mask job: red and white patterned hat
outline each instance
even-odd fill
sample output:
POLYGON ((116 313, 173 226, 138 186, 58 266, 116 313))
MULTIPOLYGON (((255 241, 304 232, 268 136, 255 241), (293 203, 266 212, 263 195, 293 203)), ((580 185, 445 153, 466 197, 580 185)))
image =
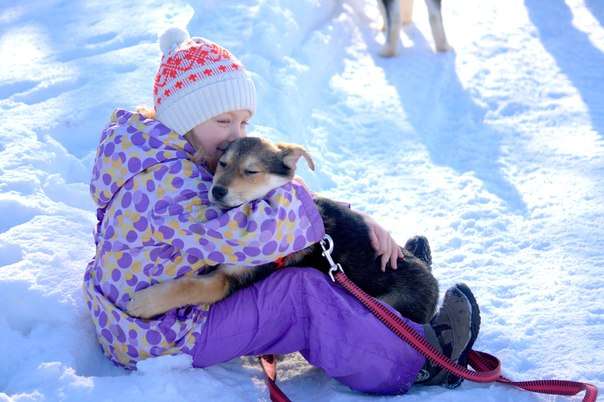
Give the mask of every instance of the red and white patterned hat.
POLYGON ((170 128, 183 135, 194 127, 221 113, 237 110, 249 110, 252 115, 255 111, 255 86, 244 66, 226 49, 204 38, 190 37, 189 33, 179 28, 170 28, 161 35, 159 39, 163 55, 154 83, 154 103, 157 119, 170 128))

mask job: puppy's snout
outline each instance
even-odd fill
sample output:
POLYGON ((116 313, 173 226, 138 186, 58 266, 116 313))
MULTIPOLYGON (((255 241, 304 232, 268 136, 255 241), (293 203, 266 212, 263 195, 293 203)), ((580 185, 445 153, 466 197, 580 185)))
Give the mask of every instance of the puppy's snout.
POLYGON ((227 188, 220 186, 214 186, 212 189, 212 194, 215 200, 220 200, 225 197, 228 191, 227 188))

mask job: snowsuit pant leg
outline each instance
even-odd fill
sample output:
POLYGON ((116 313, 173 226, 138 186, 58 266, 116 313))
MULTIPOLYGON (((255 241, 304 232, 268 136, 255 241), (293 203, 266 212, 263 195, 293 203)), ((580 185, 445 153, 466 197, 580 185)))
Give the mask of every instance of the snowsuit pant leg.
MULTIPOLYGON (((425 361, 423 357, 395 335, 376 318, 358 301, 344 289, 334 283, 322 273, 312 268, 287 268, 273 274, 266 279, 242 290, 213 305, 193 351, 193 366, 205 367, 245 355, 284 354, 299 351, 309 363, 324 370, 327 375, 358 391, 383 394, 398 394, 407 392, 425 361)), ((422 325, 408 321, 416 331, 423 335, 422 325)))

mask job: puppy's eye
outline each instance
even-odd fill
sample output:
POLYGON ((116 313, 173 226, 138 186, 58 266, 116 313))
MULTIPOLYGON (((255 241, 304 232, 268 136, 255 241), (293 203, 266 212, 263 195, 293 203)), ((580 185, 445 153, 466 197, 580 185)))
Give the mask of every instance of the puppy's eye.
POLYGON ((218 163, 219 166, 223 168, 225 168, 227 165, 227 163, 223 161, 220 160, 218 163))
POLYGON ((245 175, 254 175, 259 173, 259 171, 250 170, 246 169, 244 172, 245 175))

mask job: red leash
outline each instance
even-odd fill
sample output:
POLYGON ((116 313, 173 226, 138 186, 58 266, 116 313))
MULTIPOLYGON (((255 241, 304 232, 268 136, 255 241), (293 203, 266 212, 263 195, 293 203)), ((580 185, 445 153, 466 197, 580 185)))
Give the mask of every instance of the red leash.
MULTIPOLYGON (((476 371, 470 370, 457 364, 438 351, 401 318, 362 290, 347 277, 339 264, 334 264, 330 254, 333 249, 333 240, 326 235, 329 247, 324 246, 325 239, 321 241, 321 246, 324 250, 323 254, 331 264, 330 277, 353 295, 364 305, 385 325, 417 351, 436 364, 459 377, 472 381, 483 383, 498 382, 533 392, 557 395, 573 396, 585 390, 583 402, 595 402, 598 393, 596 388, 593 384, 562 380, 512 381, 501 375, 501 364, 497 358, 487 353, 473 350, 469 354, 469 363, 476 371)), ((267 378, 266 379, 272 402, 290 402, 286 395, 282 392, 276 384, 276 362, 273 356, 260 356, 260 361, 267 378)))

